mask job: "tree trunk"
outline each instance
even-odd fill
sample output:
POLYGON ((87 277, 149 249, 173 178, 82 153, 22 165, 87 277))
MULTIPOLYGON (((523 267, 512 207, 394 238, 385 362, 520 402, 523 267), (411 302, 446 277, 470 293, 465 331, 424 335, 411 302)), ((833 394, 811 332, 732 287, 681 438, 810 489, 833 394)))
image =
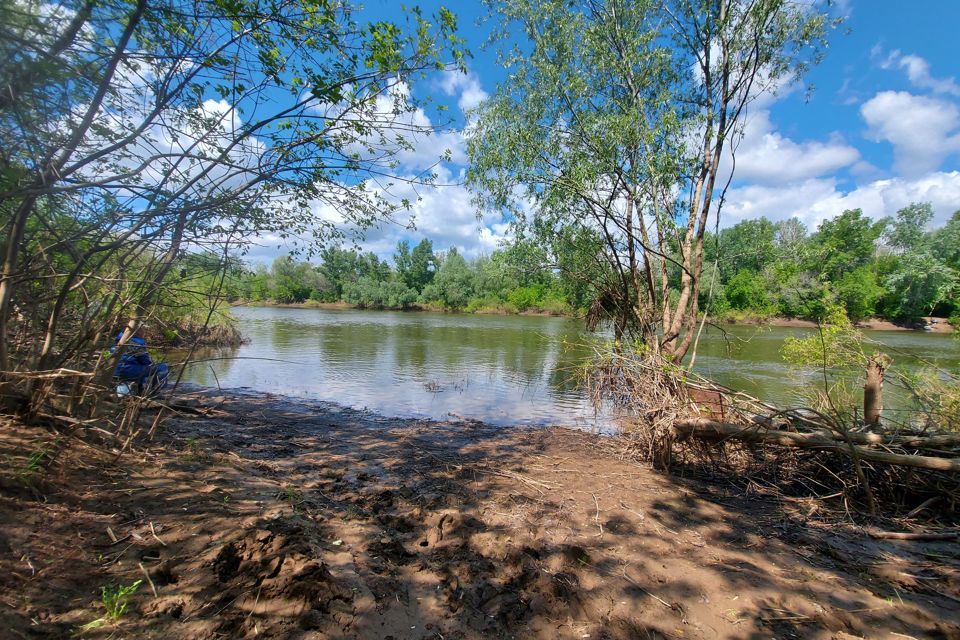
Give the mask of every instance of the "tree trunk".
POLYGON ((866 378, 864 386, 864 421, 867 426, 879 426, 882 412, 882 388, 885 369, 890 365, 890 360, 885 354, 875 354, 869 359, 866 371, 866 378))

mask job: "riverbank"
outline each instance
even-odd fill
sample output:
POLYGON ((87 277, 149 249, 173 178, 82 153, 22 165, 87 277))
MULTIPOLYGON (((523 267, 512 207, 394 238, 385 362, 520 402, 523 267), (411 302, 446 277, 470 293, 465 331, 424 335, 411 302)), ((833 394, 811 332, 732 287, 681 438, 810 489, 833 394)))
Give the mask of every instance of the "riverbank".
POLYGON ((282 303, 259 301, 255 302, 239 301, 231 304, 235 306, 248 307, 283 308, 298 308, 336 310, 357 310, 415 312, 456 313, 505 316, 514 315, 522 316, 565 317, 577 318, 580 314, 551 310, 529 309, 522 311, 511 310, 502 306, 496 307, 490 306, 473 309, 464 309, 452 310, 437 306, 414 304, 404 308, 386 309, 372 309, 342 301, 330 302, 322 302, 310 300, 303 303, 282 303))
MULTIPOLYGON (((945 318, 933 317, 926 317, 922 319, 924 326, 920 327, 899 323, 879 318, 869 318, 856 323, 857 328, 868 330, 887 331, 923 331, 948 334, 956 329, 945 318)), ((723 316, 715 321, 721 324, 736 324, 756 326, 815 328, 819 325, 815 321, 777 316, 758 316, 746 314, 723 316)), ((237 306, 289 308, 305 308, 335 310, 365 310, 358 306, 344 301, 330 302, 320 302, 311 300, 303 303, 245 302, 232 303, 237 306)), ((504 315, 569 317, 576 318, 581 316, 576 313, 563 313, 556 311, 535 310, 513 311, 503 307, 484 307, 476 310, 458 310, 457 313, 469 313, 483 315, 504 315)), ((451 312, 440 308, 418 305, 413 305, 404 309, 386 309, 396 311, 427 312, 451 312)))
POLYGON ((3 419, 0 513, 0 625, 11 637, 164 638, 263 637, 330 638, 744 638, 959 637, 960 552, 954 542, 876 541, 853 528, 817 521, 815 502, 778 503, 755 492, 657 473, 623 458, 605 438, 566 429, 499 429, 481 423, 406 420, 264 394, 217 394, 197 389, 177 399, 181 414, 164 422, 155 441, 137 444, 118 459, 109 442, 96 443, 3 419), (90 626, 104 615, 100 588, 140 582, 123 616, 90 626))
MULTIPOLYGON (((881 331, 920 331, 949 334, 956 329, 944 318, 926 317, 922 319, 924 325, 920 327, 912 325, 899 324, 892 321, 878 318, 871 318, 860 321, 854 324, 859 329, 881 331)), ((760 326, 807 328, 816 329, 819 325, 814 321, 795 318, 755 316, 726 316, 717 321, 722 324, 738 324, 760 326)))

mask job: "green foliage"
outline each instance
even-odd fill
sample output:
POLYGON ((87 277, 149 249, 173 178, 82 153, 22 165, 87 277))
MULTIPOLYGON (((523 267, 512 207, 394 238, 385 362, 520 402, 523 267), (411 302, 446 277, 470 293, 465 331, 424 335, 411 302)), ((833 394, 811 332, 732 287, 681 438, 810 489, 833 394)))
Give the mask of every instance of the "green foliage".
POLYGON ((827 309, 826 315, 816 333, 804 338, 788 337, 781 348, 781 354, 788 363, 799 366, 806 365, 828 368, 861 366, 867 360, 861 347, 863 335, 855 329, 842 306, 834 305, 827 309))
POLYGON ((533 308, 542 306, 546 293, 546 288, 542 285, 533 285, 531 286, 519 287, 510 292, 507 297, 507 301, 519 310, 524 311, 533 308))
POLYGON ((929 253, 918 253, 902 255, 895 270, 887 278, 885 284, 889 292, 891 315, 897 318, 914 321, 931 313, 935 306, 956 292, 960 283, 957 272, 944 264, 929 253))
POLYGON ((765 279, 761 274, 745 269, 741 269, 731 279, 724 288, 725 297, 731 308, 738 310, 749 310, 761 314, 768 314, 773 313, 776 307, 769 288, 765 279))
POLYGON ((885 293, 884 288, 880 286, 873 270, 866 266, 844 274, 836 284, 834 290, 837 300, 842 303, 849 318, 856 322, 875 315, 877 303, 885 293))
POLYGON ((864 215, 860 209, 846 210, 835 218, 824 221, 810 239, 811 255, 810 268, 826 280, 837 281, 845 273, 866 265, 874 258, 876 251, 876 244, 888 223, 886 219, 874 222, 864 215))
POLYGON ((929 237, 926 228, 935 215, 931 203, 913 203, 899 210, 896 215, 896 219, 891 223, 886 233, 887 243, 891 246, 901 250, 913 252, 923 250, 929 245, 929 237))
POLYGON ((409 288, 402 282, 394 280, 380 281, 368 276, 364 276, 354 283, 347 283, 344 287, 344 301, 354 304, 361 308, 388 309, 407 309, 417 300, 417 293, 409 288))
POLYGON ((943 227, 931 233, 931 245, 934 253, 947 265, 953 269, 960 271, 960 210, 957 210, 943 227))
MULTIPOLYGON (((220 317, 221 296, 294 302, 341 298, 344 278, 318 273, 314 266, 284 258, 248 277, 233 277, 227 255, 241 254, 267 233, 310 253, 335 241, 352 240, 411 204, 385 195, 400 154, 411 147, 402 136, 430 135, 434 126, 407 117, 422 109, 407 85, 429 71, 464 69, 465 52, 452 13, 442 8, 432 16, 414 8, 399 8, 396 21, 373 18, 356 3, 313 0, 264 4, 250 0, 199 2, 70 2, 55 4, 3 0, 0 28, 0 226, 6 257, 0 292, 0 369, 25 372, 61 368, 88 371, 114 326, 158 317, 165 335, 171 338, 181 323, 220 317), (384 117, 374 104, 381 97, 391 100, 391 117, 384 117), (317 215, 320 201, 337 216, 317 215)), ((370 253, 353 264, 350 280, 387 278, 389 266, 370 253)), ((403 179, 422 186, 436 180, 432 171, 403 179)), ((83 383, 73 389, 74 398, 93 398, 83 383)), ((89 381, 93 388, 107 388, 98 371, 89 381)), ((84 413, 79 403, 70 402, 68 412, 84 413)), ((40 386, 31 384, 23 385, 40 398, 40 386)))
POLYGON ((813 319, 815 320, 823 318, 830 303, 832 295, 827 284, 822 282, 813 274, 809 272, 796 272, 788 268, 777 271, 778 314, 791 318, 813 319))
MULTIPOLYGON (((812 236, 796 218, 771 224, 766 218, 744 221, 707 238, 699 306, 715 317, 762 319, 771 315, 827 321, 838 305, 853 323, 877 316, 910 321, 933 312, 960 314, 957 304, 958 278, 953 262, 960 254, 950 241, 960 234, 960 211, 941 229, 927 231, 931 211, 928 205, 912 205, 900 211, 885 237, 893 245, 877 246, 886 221, 872 222, 856 209, 824 221, 812 236)), ((281 257, 269 268, 260 265, 230 280, 230 289, 244 299, 286 301, 345 301, 363 308, 408 308, 417 304, 435 309, 506 313, 533 311, 568 315, 588 308, 597 295, 597 285, 617 276, 597 259, 602 249, 600 238, 590 229, 544 227, 521 235, 488 256, 467 260, 454 248, 435 253, 430 239, 421 239, 412 250, 408 241, 399 242, 393 254, 393 267, 372 253, 334 247, 323 250, 319 267, 281 257)), ((680 269, 670 264, 667 298, 674 305, 679 297, 680 269)))
POLYGON ((421 293, 425 287, 432 282, 436 270, 437 260, 433 252, 432 241, 425 238, 416 245, 411 254, 409 268, 403 277, 409 288, 421 293))
POLYGON ((119 619, 126 611, 131 597, 138 589, 142 583, 142 580, 138 580, 133 583, 125 586, 121 585, 116 585, 101 587, 101 601, 106 611, 108 619, 114 621, 119 619))
MULTIPOLYGON (((732 227, 722 230, 717 240, 717 244, 720 252, 718 262, 721 276, 725 281, 745 270, 760 273, 777 259, 777 252, 775 226, 767 219, 763 217, 753 220, 745 220, 732 227)), ((705 249, 709 248, 714 244, 706 240, 705 249)))
POLYGON ((473 273, 465 260, 453 246, 444 257, 435 277, 422 291, 421 298, 424 302, 440 302, 445 309, 457 310, 466 307, 473 293, 473 273))

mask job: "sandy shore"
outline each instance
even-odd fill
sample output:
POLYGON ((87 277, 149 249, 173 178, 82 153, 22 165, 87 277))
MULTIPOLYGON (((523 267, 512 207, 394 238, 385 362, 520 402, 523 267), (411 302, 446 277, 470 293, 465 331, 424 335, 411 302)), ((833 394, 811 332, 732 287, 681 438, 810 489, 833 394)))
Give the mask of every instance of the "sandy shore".
MULTIPOLYGON (((950 333, 955 329, 946 319, 929 317, 924 319, 927 328, 922 329, 912 326, 901 325, 890 321, 874 318, 864 320, 856 324, 857 328, 868 330, 897 331, 927 331, 935 333, 950 333)), ((817 328, 817 323, 813 321, 793 318, 777 317, 761 318, 737 321, 729 320, 723 322, 730 324, 741 324, 783 327, 817 328)))
POLYGON ((156 440, 136 445, 119 459, 106 448, 2 418, 0 506, 0 636, 14 638, 254 638, 474 639, 485 638, 960 638, 960 550, 954 542, 875 542, 854 528, 818 522, 813 501, 793 508, 735 488, 662 474, 619 457, 608 439, 566 429, 498 429, 480 423, 404 420, 268 395, 221 395, 195 390, 180 401, 191 411, 164 422, 156 440), (83 626, 104 616, 100 587, 133 583, 142 580, 124 615, 84 631, 83 626), (45 450, 46 471, 31 470, 30 455, 45 450))

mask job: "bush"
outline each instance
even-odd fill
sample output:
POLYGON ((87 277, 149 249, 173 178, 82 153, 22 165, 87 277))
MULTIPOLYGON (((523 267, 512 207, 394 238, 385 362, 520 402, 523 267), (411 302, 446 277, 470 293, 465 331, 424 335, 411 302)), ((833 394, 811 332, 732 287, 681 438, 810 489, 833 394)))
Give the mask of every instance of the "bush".
POLYGON ((532 285, 517 288, 509 292, 506 300, 519 310, 524 311, 533 308, 541 308, 543 303, 546 287, 542 285, 532 285))
POLYGON ((571 305, 563 299, 555 297, 551 297, 543 301, 542 310, 548 314, 558 316, 569 315, 573 312, 571 305))
POLYGON ((488 293, 487 295, 470 299, 465 308, 465 312, 472 313, 494 312, 502 309, 502 302, 499 297, 488 293))
POLYGON ((832 294, 827 286, 810 273, 800 273, 792 277, 780 288, 781 292, 778 307, 779 313, 785 317, 811 319, 818 319, 824 317, 826 310, 831 302, 832 294))
POLYGON ((876 311, 876 304, 886 292, 878 283, 873 271, 865 266, 845 273, 836 284, 834 289, 838 300, 843 304, 850 320, 856 322, 874 315, 876 311))
POLYGON ((355 283, 350 283, 344 286, 344 300, 361 308, 390 309, 407 309, 418 299, 415 291, 398 281, 378 281, 369 277, 362 277, 355 283))
POLYGON ((752 271, 742 269, 732 278, 725 288, 725 296, 732 308, 738 310, 749 310, 764 315, 773 313, 775 309, 774 301, 770 297, 766 281, 762 274, 752 271))

